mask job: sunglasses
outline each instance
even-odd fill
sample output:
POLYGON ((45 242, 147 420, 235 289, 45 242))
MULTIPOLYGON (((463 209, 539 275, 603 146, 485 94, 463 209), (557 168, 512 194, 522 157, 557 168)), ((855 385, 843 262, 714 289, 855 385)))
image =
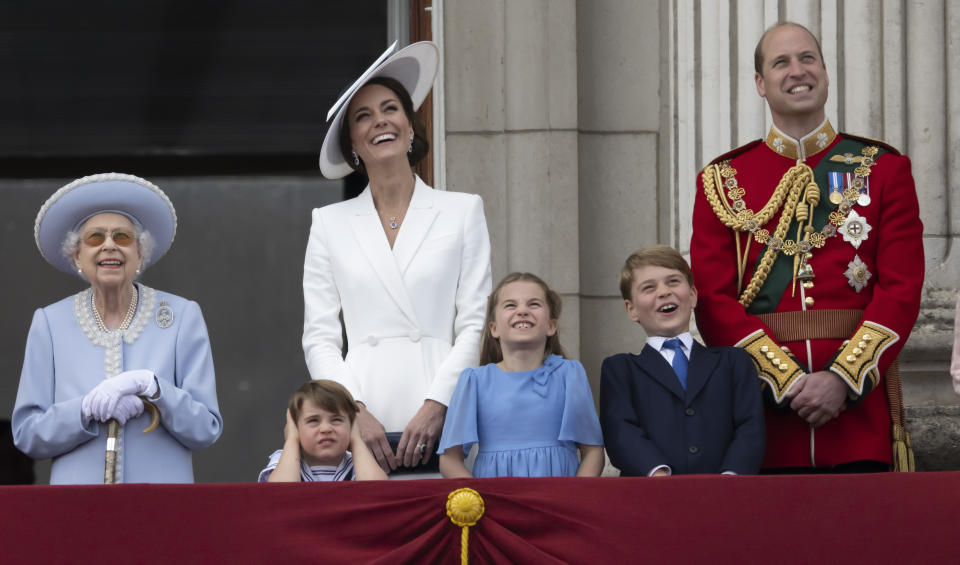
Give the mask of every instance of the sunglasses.
MULTIPOLYGON (((109 235, 116 245, 123 247, 127 247, 133 245, 135 238, 132 233, 124 230, 115 230, 109 235)), ((102 245, 106 240, 107 234, 101 231, 92 231, 87 233, 83 237, 83 243, 91 247, 96 247, 102 245)))

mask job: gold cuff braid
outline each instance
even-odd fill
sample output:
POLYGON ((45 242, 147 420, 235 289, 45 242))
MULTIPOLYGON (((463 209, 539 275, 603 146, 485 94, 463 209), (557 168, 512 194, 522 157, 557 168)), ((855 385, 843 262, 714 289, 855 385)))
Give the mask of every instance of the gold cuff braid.
POLYGON ((759 378, 770 387, 775 403, 780 404, 783 400, 785 395, 796 381, 804 374, 804 370, 799 366, 786 349, 779 346, 762 330, 757 330, 740 341, 736 346, 742 348, 751 356, 757 369, 759 378))
POLYGON ((852 338, 846 343, 829 369, 839 375, 858 396, 863 394, 865 384, 869 378, 872 387, 876 387, 879 381, 878 365, 880 356, 890 346, 899 340, 898 334, 889 328, 874 322, 864 321, 852 338))

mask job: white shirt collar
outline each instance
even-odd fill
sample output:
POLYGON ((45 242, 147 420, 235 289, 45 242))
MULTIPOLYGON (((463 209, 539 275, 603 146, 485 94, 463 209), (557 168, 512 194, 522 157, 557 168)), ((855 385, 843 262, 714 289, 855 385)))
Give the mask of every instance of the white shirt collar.
MULTIPOLYGON (((689 355, 692 350, 693 339, 691 333, 688 331, 674 337, 679 339, 683 345, 685 352, 689 355)), ((652 336, 647 338, 647 344, 656 350, 660 352, 666 340, 671 338, 659 336, 652 336)))

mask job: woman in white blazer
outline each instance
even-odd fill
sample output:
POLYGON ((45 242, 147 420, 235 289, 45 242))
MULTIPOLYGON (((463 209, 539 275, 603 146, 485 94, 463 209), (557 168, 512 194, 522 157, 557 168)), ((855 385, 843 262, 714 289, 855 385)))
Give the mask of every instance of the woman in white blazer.
POLYGON ((480 196, 433 190, 410 170, 429 151, 423 128, 413 113, 429 92, 436 72, 437 50, 433 43, 423 41, 391 54, 393 46, 347 90, 328 115, 335 114, 321 149, 320 169, 327 178, 339 178, 356 169, 368 177, 369 186, 356 198, 314 210, 304 269, 305 315, 303 345, 310 377, 332 379, 344 384, 361 406, 357 420, 362 436, 385 471, 428 462, 438 441, 447 405, 463 369, 476 365, 486 300, 491 288, 489 239, 480 196), (395 451, 390 448, 385 432, 403 432, 395 451), (342 333, 346 334, 348 351, 344 359, 342 333))

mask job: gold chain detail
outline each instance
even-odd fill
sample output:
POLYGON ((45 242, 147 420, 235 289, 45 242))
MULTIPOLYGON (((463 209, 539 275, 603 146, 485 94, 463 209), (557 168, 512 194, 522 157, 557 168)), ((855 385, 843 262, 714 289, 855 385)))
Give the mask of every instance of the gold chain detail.
POLYGON ((756 214, 746 208, 742 200, 745 190, 737 185, 735 176, 737 171, 731 167, 729 161, 724 161, 719 164, 715 164, 708 167, 711 171, 704 171, 702 178, 707 199, 719 219, 728 227, 738 231, 756 231, 754 226, 761 227, 770 220, 783 203, 788 187, 781 183, 764 207, 756 214), (717 184, 714 178, 725 178, 724 185, 717 184), (728 202, 728 198, 733 201, 732 205, 728 202), (729 192, 724 192, 725 187, 729 192))
MULTIPOLYGON (((776 191, 789 191, 782 213, 773 237, 782 241, 793 218, 795 210, 802 191, 805 186, 813 181, 813 173, 809 166, 801 163, 793 167, 785 173, 776 191)), ((747 308, 752 303, 760 289, 766 281, 777 254, 780 250, 779 246, 768 245, 758 267, 739 300, 740 304, 747 308)))
POLYGON ((809 257, 814 248, 824 247, 826 239, 834 236, 857 201, 865 178, 870 175, 871 168, 876 162, 873 158, 880 150, 874 146, 863 147, 860 165, 855 170, 854 186, 844 191, 843 198, 837 209, 829 214, 829 221, 818 233, 808 226, 802 241, 798 233, 797 241, 784 238, 794 215, 801 224, 811 219, 812 211, 819 203, 819 188, 815 183, 812 169, 804 163, 799 163, 786 172, 771 197, 758 214, 749 210, 742 199, 746 191, 739 186, 735 177, 737 173, 728 160, 708 166, 701 175, 706 197, 715 214, 725 226, 739 232, 749 231, 758 243, 767 245, 761 260, 748 286, 741 295, 739 301, 746 309, 752 303, 769 274, 777 254, 782 251, 786 256, 793 256, 799 253, 809 257), (783 210, 773 236, 763 227, 782 206, 783 210), (723 177, 723 184, 718 183, 723 177))

